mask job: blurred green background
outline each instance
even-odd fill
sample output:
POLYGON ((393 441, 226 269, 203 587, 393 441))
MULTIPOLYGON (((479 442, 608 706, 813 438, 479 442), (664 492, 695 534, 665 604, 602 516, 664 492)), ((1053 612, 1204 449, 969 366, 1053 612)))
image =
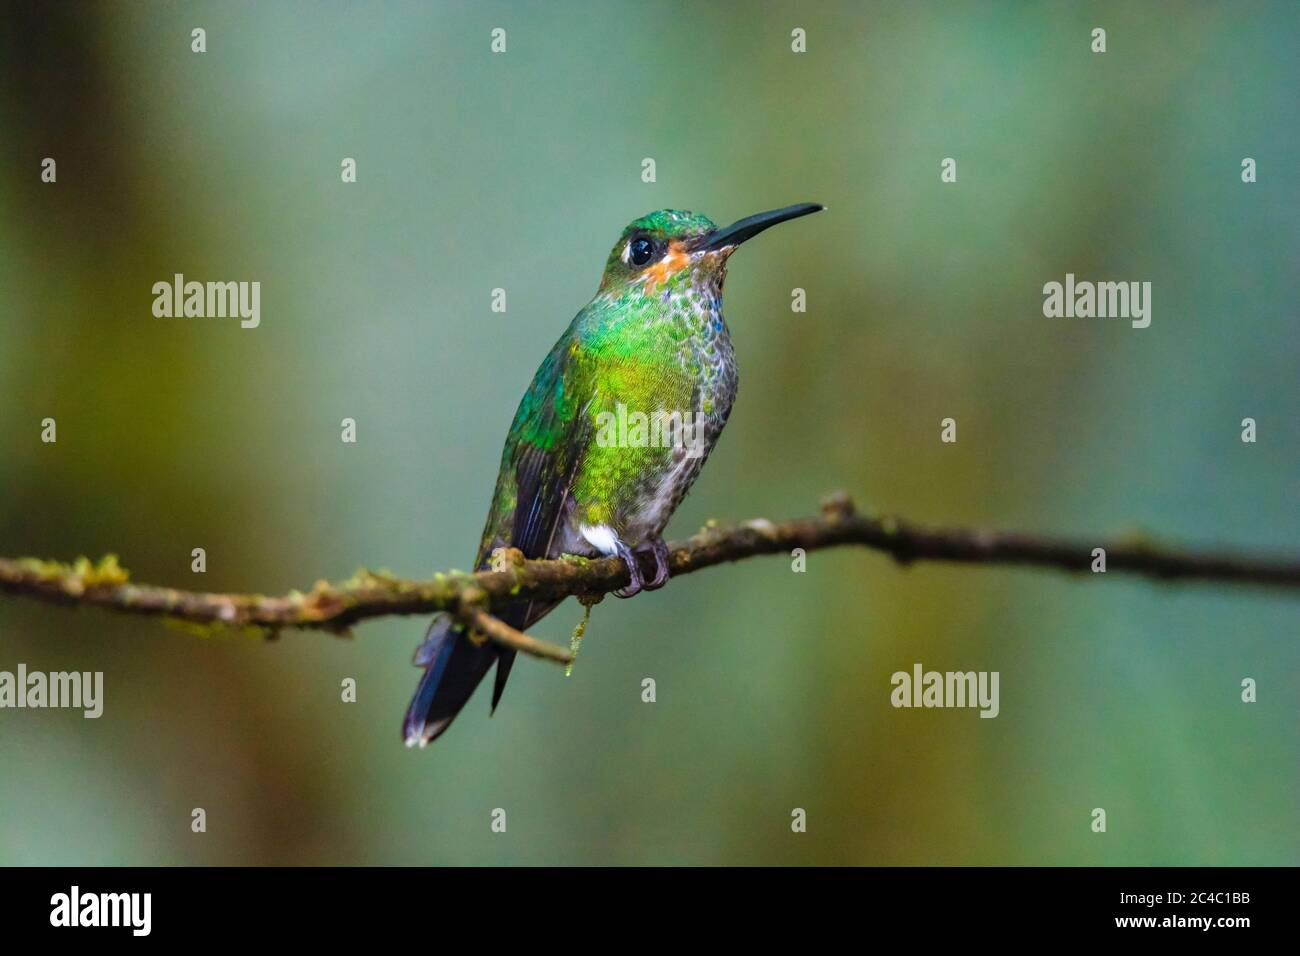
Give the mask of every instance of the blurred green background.
MULTIPOLYGON (((510 417, 537 363, 595 288, 606 253, 626 221, 658 207, 693 208, 721 221, 809 199, 830 211, 764 235, 733 259, 726 297, 742 385, 727 433, 669 531, 682 538, 710 518, 795 517, 841 486, 863 506, 931 522, 1101 534, 1143 528, 1177 541, 1285 551, 1300 543, 1296 174, 1300 25, 1296 4, 1144 4, 622 4, 111 3, 7 5, 0 35, 0 554, 62 558, 116 552, 139 580, 216 590, 282 591, 369 566, 416 577, 471 562, 510 417), (1041 286, 1065 276, 1153 282, 1153 324, 1044 318, 1041 286), (152 318, 152 284, 180 272, 194 280, 260 280, 262 322, 152 318), (939 443, 939 420, 958 420, 958 444, 939 443), (938 163, 958 159, 958 183, 941 185, 938 163), (358 444, 339 442, 341 418, 357 419, 358 444), (1244 416, 1259 421, 1258 444, 1238 440, 1244 416), (1089 52, 1092 27, 1107 28, 1108 53, 1089 52), (359 182, 340 183, 341 158, 356 157, 359 182), (1243 156, 1258 160, 1259 183, 1239 181, 1243 156), (207 575, 190 573, 193 547, 208 549, 207 575), (57 185, 38 180, 43 157, 57 159, 57 185), (58 444, 39 442, 44 417, 58 420, 58 444), (488 52, 495 26, 509 31, 505 55, 488 52), (794 286, 808 290, 807 314, 789 310, 794 286), (207 54, 189 51, 194 26, 207 29, 207 54), (792 28, 807 30, 808 53, 790 52, 792 28), (508 313, 489 311, 496 286, 508 289, 508 313), (642 158, 657 160, 657 183, 640 181, 642 158)), ((802 576, 777 557, 687 575, 656 594, 597 607, 575 674, 521 660, 495 719, 481 690, 449 734, 426 752, 407 751, 398 736, 424 620, 369 622, 350 640, 293 632, 270 644, 246 636, 192 637, 151 621, 0 599, 0 668, 104 670, 107 707, 98 722, 64 711, 0 712, 0 863, 1293 864, 1300 862, 1299 602, 1271 593, 996 569, 895 565, 875 552, 814 552, 802 576), (1002 715, 892 709, 889 675, 920 660, 927 668, 999 670, 1002 715), (1259 680, 1259 703, 1239 702, 1245 676, 1259 680), (1089 832, 1092 807, 1108 810, 1108 833, 1089 832), (208 833, 190 833, 191 808, 207 810, 208 833), (791 808, 807 809, 808 833, 791 833, 791 808), (358 703, 339 701, 344 677, 359 681, 358 703), (657 680, 658 703, 640 702, 642 678, 657 680), (495 807, 508 810, 506 835, 488 829, 495 807)), ((570 601, 535 630, 562 643, 580 614, 570 601)))

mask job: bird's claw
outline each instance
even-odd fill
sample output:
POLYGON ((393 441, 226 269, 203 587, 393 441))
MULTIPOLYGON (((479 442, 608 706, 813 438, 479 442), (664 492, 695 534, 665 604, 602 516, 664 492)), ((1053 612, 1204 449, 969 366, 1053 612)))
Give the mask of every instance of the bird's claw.
POLYGON ((655 576, 650 580, 643 583, 643 590, 652 591, 661 588, 667 581, 669 577, 669 554, 667 545, 662 538, 656 538, 651 541, 651 551, 655 560, 655 576))
POLYGON ((629 573, 630 581, 628 585, 613 592, 617 598, 631 598, 642 591, 645 583, 641 573, 637 557, 631 548, 620 540, 616 542, 616 553, 623 561, 629 573))
POLYGON ((641 572, 637 552, 621 542, 617 546, 617 554, 625 563, 631 580, 628 585, 613 592, 616 597, 627 598, 634 596, 642 591, 651 591, 659 589, 667 582, 669 576, 667 544, 660 538, 651 539, 649 550, 655 560, 655 575, 647 581, 641 572))

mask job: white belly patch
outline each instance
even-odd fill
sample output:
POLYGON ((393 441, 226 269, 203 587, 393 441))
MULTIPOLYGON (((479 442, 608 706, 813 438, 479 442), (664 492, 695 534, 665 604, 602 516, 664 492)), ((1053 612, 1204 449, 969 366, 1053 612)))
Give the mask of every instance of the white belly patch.
POLYGON ((603 554, 609 556, 617 554, 617 536, 612 528, 606 525, 590 525, 582 524, 579 529, 582 536, 586 541, 603 554))

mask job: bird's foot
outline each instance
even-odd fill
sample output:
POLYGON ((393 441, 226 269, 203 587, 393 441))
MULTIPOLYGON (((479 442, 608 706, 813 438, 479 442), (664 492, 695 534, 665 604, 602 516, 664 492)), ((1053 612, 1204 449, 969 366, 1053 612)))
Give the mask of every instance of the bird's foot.
POLYGON ((628 569, 631 580, 629 585, 613 592, 616 597, 623 598, 631 597, 643 591, 651 591, 659 589, 667 582, 669 575, 668 559, 669 555, 667 546, 662 538, 653 538, 648 543, 648 547, 642 546, 635 550, 620 541, 616 546, 618 555, 624 562, 628 569), (647 581, 640 570, 639 555, 647 551, 652 554, 655 564, 655 574, 647 581))
POLYGON ((655 537, 650 542, 650 548, 655 560, 655 574, 653 578, 643 583, 643 590, 652 591, 661 588, 667 581, 669 577, 669 552, 666 542, 660 537, 655 537))
POLYGON ((617 556, 622 559, 628 571, 630 578, 630 584, 614 591, 614 595, 619 598, 630 598, 641 592, 645 584, 639 565, 638 558, 631 548, 621 540, 616 540, 615 545, 617 556))

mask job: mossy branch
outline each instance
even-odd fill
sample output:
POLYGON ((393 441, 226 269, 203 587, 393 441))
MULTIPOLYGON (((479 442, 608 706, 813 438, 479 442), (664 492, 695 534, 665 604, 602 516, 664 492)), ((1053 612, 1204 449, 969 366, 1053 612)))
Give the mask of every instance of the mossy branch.
MULTIPOLYGON (((492 608, 523 595, 549 601, 576 595, 589 603, 628 583, 627 571, 619 559, 526 561, 513 548, 496 553, 491 571, 442 574, 421 582, 366 571, 336 585, 320 580, 309 592, 275 596, 199 592, 132 583, 112 555, 95 565, 83 558, 70 565, 33 559, 0 559, 0 593, 71 606, 89 606, 216 627, 253 628, 275 633, 284 628, 320 629, 340 633, 366 619, 394 615, 424 615, 445 610, 462 618, 481 635, 536 657, 568 664, 571 650, 524 635, 491 615, 492 608)), ((1015 565, 1087 573, 1094 567, 1094 548, 1104 548, 1106 574, 1133 574, 1166 581, 1188 581, 1300 589, 1300 558, 1247 556, 1214 551, 1183 550, 1146 540, 1073 540, 1024 533, 929 527, 894 518, 859 515, 846 495, 828 496, 818 516, 777 522, 759 519, 731 526, 711 525, 689 539, 670 544, 670 570, 674 577, 715 565, 761 555, 856 545, 883 552, 903 564, 924 560, 989 565, 1015 565)))

